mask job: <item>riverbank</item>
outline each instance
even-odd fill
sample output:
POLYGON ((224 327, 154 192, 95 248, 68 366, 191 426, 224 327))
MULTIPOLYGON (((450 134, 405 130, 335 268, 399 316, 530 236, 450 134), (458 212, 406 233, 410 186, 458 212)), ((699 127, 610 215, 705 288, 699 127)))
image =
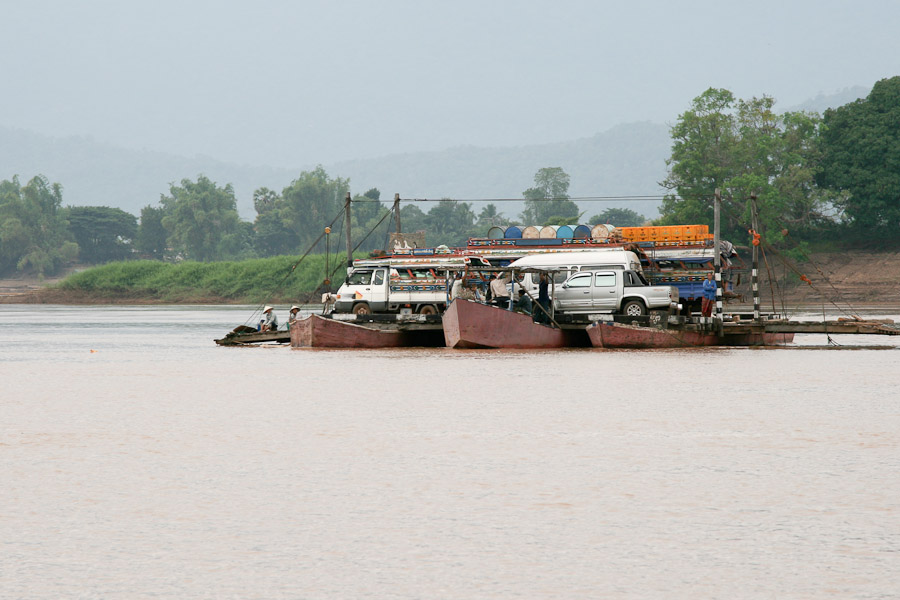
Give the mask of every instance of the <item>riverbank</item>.
MULTIPOLYGON (((848 251, 844 252, 813 255, 811 262, 800 265, 801 270, 813 283, 812 287, 798 280, 797 276, 778 265, 768 270, 779 283, 776 287, 768 284, 769 278, 765 264, 760 268, 760 290, 764 308, 771 307, 773 295, 777 306, 781 304, 819 306, 833 302, 860 308, 900 305, 900 252, 882 252, 848 251)), ((94 305, 98 304, 169 305, 204 304, 227 305, 266 302, 283 304, 306 300, 317 301, 317 297, 307 298, 308 293, 299 293, 295 288, 264 299, 259 293, 226 295, 211 293, 186 286, 179 287, 178 291, 150 292, 146 290, 112 289, 91 290, 73 286, 62 287, 65 276, 44 279, 22 276, 0 279, 0 304, 41 304, 94 305)), ((750 304, 749 282, 744 281, 740 289, 744 294, 742 305, 750 304)))

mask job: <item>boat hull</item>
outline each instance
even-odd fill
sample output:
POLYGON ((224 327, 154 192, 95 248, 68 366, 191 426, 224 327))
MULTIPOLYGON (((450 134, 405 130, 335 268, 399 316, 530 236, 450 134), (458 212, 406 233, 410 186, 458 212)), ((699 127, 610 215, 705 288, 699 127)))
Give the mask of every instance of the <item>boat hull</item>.
POLYGON ((407 337, 402 331, 394 330, 381 330, 362 326, 347 322, 334 320, 317 315, 310 315, 292 322, 290 329, 291 347, 298 348, 371 348, 400 347, 408 345, 407 337))
POLYGON ((443 329, 446 346, 452 348, 507 348, 514 349, 559 348, 585 344, 579 342, 584 333, 578 330, 561 330, 540 324, 534 323, 531 316, 466 300, 457 299, 453 301, 443 315, 443 329))
POLYGON ((783 345, 793 342, 793 333, 753 333, 727 334, 720 337, 714 334, 674 329, 663 329, 622 324, 596 323, 586 328, 592 346, 599 348, 673 348, 723 346, 752 346, 783 345))

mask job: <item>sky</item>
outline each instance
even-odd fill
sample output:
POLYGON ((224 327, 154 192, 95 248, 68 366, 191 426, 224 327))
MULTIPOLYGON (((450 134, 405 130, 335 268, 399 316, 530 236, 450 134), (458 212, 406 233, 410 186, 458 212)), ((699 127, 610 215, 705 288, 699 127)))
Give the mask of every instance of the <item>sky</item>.
POLYGON ((57 137, 85 136, 124 147, 211 158, 246 165, 292 168, 463 146, 498 147, 530 145, 589 137, 621 123, 641 121, 671 123, 708 87, 727 88, 742 98, 771 95, 782 110, 816 96, 900 75, 900 1, 789 0, 748 2, 556 0, 456 0, 449 2, 390 0, 44 1, 0 0, 0 125, 57 137))

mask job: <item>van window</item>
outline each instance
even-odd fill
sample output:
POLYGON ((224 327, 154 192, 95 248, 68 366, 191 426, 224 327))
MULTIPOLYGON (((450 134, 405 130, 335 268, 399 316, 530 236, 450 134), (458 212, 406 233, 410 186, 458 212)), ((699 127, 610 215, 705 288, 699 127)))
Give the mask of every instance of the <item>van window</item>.
POLYGON ((348 278, 348 285, 369 285, 371 280, 372 275, 372 271, 368 270, 362 271, 354 271, 348 278))
POLYGON ((586 274, 573 276, 568 282, 568 287, 589 287, 591 283, 592 274, 587 273, 586 274))
MULTIPOLYGON (((570 272, 566 270, 562 270, 554 273, 552 279, 555 284, 561 284, 566 281, 570 274, 570 272)), ((573 269, 572 272, 574 272, 578 269, 573 269)))
POLYGON ((613 273, 597 273, 595 280, 595 287, 614 287, 616 284, 616 275, 613 273))
POLYGON ((384 269, 380 269, 376 271, 374 276, 373 285, 380 285, 383 283, 384 279, 384 269))

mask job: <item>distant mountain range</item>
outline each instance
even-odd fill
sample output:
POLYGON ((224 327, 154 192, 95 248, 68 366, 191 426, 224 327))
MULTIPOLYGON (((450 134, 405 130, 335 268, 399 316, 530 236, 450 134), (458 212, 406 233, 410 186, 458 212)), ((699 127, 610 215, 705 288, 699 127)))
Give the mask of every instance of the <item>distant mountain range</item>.
MULTIPOLYGON (((606 198, 598 201, 577 200, 587 217, 610 207, 628 207, 650 218, 657 216, 658 200, 626 200, 626 196, 661 196, 663 191, 658 184, 666 175, 666 160, 670 154, 669 125, 643 122, 620 125, 592 136, 566 142, 507 148, 458 147, 436 152, 421 152, 342 162, 324 166, 330 176, 350 179, 352 193, 362 193, 375 186, 387 202, 398 192, 402 198, 449 198, 472 201, 477 209, 491 199, 512 200, 497 202, 498 210, 511 217, 522 211, 522 192, 533 185, 534 174, 542 167, 562 167, 571 177, 570 194, 573 198, 606 198)), ((253 220, 252 192, 263 186, 279 191, 313 164, 295 170, 232 164, 201 156, 188 158, 163 153, 125 149, 84 137, 54 138, 19 129, 0 127, 0 180, 18 175, 23 183, 38 173, 63 186, 64 204, 114 206, 138 215, 143 205, 156 205, 161 195, 168 193, 169 184, 203 174, 220 185, 232 183, 238 199, 238 210, 244 219, 253 220)), ((790 110, 816 110, 842 105, 868 94, 868 88, 855 87, 828 96, 822 95, 790 110)))

